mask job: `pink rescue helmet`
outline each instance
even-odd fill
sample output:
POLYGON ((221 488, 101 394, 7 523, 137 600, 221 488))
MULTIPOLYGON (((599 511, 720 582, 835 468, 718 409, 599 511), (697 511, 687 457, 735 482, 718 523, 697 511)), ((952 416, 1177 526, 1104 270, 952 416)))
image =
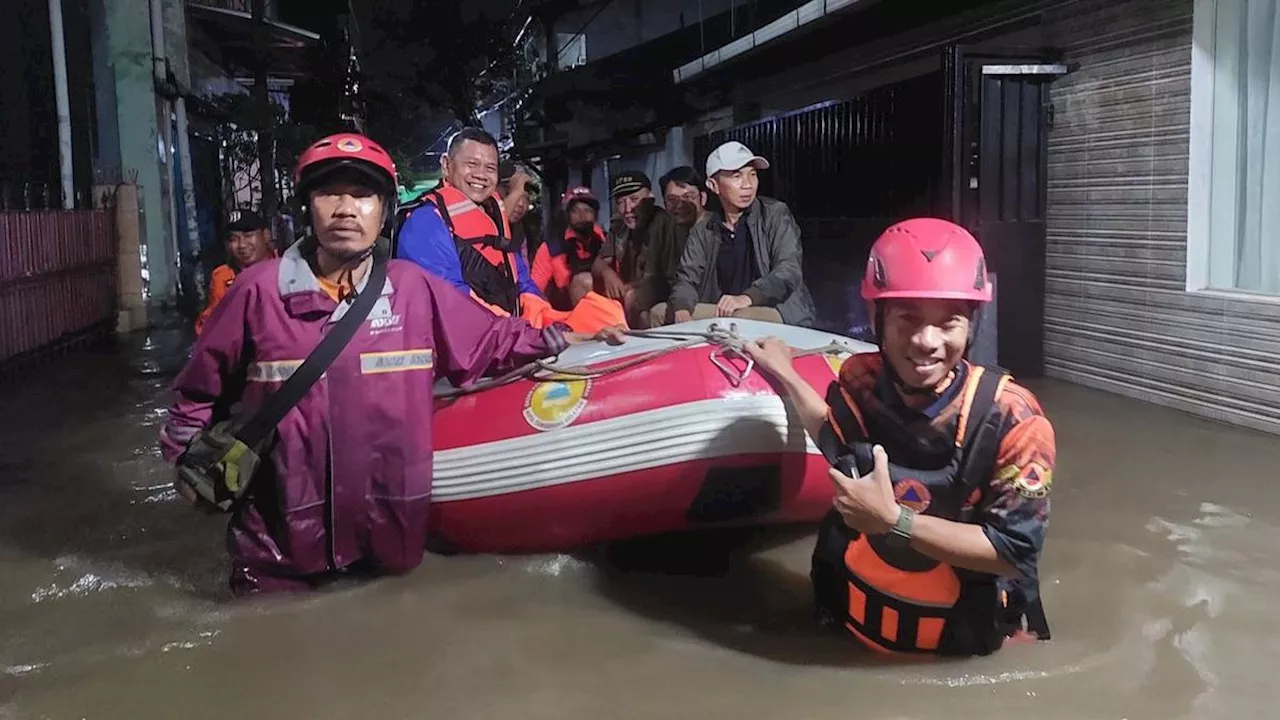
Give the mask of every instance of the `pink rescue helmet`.
POLYGON ((910 219, 894 224, 883 232, 872 247, 861 288, 862 298, 872 302, 890 299, 919 299, 964 300, 985 303, 992 300, 992 286, 988 278, 983 250, 972 234, 957 224, 937 218, 924 217, 910 219))

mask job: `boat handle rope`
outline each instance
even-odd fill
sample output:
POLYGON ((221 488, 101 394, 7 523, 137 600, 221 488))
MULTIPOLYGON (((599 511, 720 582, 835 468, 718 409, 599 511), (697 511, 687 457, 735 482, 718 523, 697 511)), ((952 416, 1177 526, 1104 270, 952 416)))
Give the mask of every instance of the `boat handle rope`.
MULTIPOLYGON (((540 381, 555 379, 583 380, 596 379, 628 370, 681 350, 705 344, 716 346, 710 355, 711 362, 726 375, 732 385, 737 387, 748 378, 754 368, 754 362, 743 349, 748 341, 739 334, 735 323, 725 330, 713 323, 706 331, 636 330, 625 331, 627 336, 646 339, 662 339, 675 341, 673 345, 644 353, 604 367, 589 368, 580 366, 569 367, 555 365, 557 359, 533 361, 500 376, 481 380, 465 386, 436 392, 434 398, 448 400, 506 385, 521 379, 540 381), (746 362, 745 368, 740 371, 727 359, 736 357, 746 362)), ((850 352, 851 348, 835 341, 820 347, 793 351, 793 357, 797 358, 831 352, 850 352)))

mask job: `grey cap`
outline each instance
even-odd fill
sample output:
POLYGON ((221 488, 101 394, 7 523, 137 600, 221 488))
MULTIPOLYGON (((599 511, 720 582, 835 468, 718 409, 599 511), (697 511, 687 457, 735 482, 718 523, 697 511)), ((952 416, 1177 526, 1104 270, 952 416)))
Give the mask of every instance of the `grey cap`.
POLYGON ((720 171, 728 171, 733 172, 750 165, 759 170, 764 170, 770 167, 769 162, 761 156, 754 154, 751 150, 741 143, 736 141, 729 141, 716 148, 708 157, 706 164, 706 178, 712 178, 720 171))

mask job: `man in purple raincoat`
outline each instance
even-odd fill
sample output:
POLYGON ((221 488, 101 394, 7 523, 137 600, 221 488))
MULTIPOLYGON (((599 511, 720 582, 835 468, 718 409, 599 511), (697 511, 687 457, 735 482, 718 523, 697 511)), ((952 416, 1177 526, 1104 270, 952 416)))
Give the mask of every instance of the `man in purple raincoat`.
MULTIPOLYGON (((401 573, 417 567, 424 553, 432 475, 432 391, 436 371, 457 385, 560 352, 570 343, 590 339, 554 326, 537 331, 521 319, 496 317, 446 282, 407 262, 390 259, 381 293, 368 319, 325 373, 277 427, 278 437, 243 500, 233 506, 227 541, 232 561, 231 588, 237 594, 308 589, 343 573, 401 573)), ((313 232, 276 259, 257 264, 242 274, 209 320, 174 388, 177 396, 160 436, 164 459, 175 463, 195 434, 223 417, 233 403, 256 409, 301 364, 364 287, 379 233, 395 210, 395 166, 383 148, 361 135, 341 134, 317 142, 300 159, 296 175, 297 193, 305 199, 313 232)), ((605 331, 600 339, 621 342, 617 331, 605 331)), ((194 502, 194 494, 179 482, 183 496, 194 502)))

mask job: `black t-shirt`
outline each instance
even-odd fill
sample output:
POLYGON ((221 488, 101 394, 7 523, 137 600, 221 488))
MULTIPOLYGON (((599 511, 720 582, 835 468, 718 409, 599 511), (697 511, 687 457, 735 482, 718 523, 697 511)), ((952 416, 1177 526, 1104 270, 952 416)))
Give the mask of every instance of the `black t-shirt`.
POLYGON ((752 240, 744 214, 739 220, 735 229, 730 230, 722 222, 719 227, 721 232, 721 240, 717 257, 717 275, 720 293, 724 295, 742 295, 760 277, 756 261, 752 240))

